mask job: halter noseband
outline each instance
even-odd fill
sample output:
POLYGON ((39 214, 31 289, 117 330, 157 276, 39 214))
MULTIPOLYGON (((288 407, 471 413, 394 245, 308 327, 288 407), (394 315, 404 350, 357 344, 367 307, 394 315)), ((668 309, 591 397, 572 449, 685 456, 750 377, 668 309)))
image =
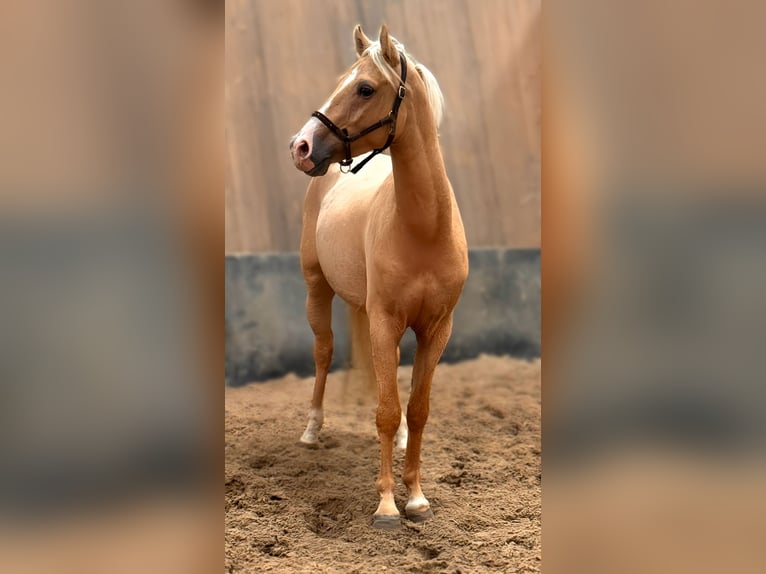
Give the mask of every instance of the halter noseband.
POLYGON ((315 111, 311 115, 319 120, 337 137, 343 142, 345 149, 345 158, 339 162, 341 172, 346 173, 350 172, 356 174, 369 161, 376 155, 387 149, 393 142, 399 108, 406 94, 405 84, 407 73, 406 59, 403 53, 399 52, 401 67, 400 83, 390 112, 386 117, 350 137, 346 128, 340 128, 321 112, 315 111), (382 147, 373 149, 368 156, 352 169, 342 170, 352 165, 351 143, 364 136, 386 125, 390 125, 387 139, 382 147))

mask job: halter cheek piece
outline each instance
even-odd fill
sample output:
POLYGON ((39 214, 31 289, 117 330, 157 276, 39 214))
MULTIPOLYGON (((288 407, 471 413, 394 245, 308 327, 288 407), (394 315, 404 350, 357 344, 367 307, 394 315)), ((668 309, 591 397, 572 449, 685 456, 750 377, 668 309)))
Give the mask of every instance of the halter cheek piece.
POLYGON ((400 83, 390 112, 386 117, 350 137, 346 128, 340 128, 321 112, 315 111, 311 115, 319 120, 338 138, 342 141, 345 147, 345 158, 339 162, 341 172, 346 173, 350 172, 356 174, 369 161, 376 155, 387 149, 393 141, 395 132, 398 113, 401 103, 406 94, 405 84, 407 73, 406 59, 403 53, 399 52, 401 67, 400 83), (352 163, 351 148, 351 143, 388 124, 389 130, 387 139, 383 146, 372 150, 368 156, 352 169, 348 169, 352 163), (348 168, 344 171, 343 167, 348 168))

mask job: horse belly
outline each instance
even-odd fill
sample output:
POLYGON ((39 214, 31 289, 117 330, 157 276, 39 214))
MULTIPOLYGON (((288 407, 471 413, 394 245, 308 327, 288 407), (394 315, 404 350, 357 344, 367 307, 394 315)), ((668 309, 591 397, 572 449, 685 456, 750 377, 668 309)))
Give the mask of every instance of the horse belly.
POLYGON ((323 274, 335 293, 351 305, 364 307, 366 299, 366 273, 364 243, 364 231, 366 223, 366 207, 359 196, 344 202, 344 198, 331 197, 330 193, 323 202, 317 221, 316 238, 317 255, 323 274))

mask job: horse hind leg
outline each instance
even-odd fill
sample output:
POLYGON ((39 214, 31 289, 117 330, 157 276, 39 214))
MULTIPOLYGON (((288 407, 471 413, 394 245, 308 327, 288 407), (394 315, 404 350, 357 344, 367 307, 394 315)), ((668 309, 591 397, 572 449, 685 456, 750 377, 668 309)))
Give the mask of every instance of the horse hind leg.
POLYGON ((404 411, 402 411, 400 424, 396 433, 395 438, 395 444, 397 448, 402 450, 406 449, 409 435, 406 417, 404 411))
POLYGON ((314 346, 313 351, 315 366, 315 382, 307 426, 299 441, 305 445, 310 446, 317 446, 319 439, 319 433, 323 424, 323 403, 326 380, 333 354, 333 335, 331 327, 332 307, 332 301, 334 293, 320 271, 315 275, 307 275, 307 287, 308 291, 306 307, 307 318, 314 334, 314 346))
MULTIPOLYGON (((404 411, 402 411, 400 424, 395 436, 395 444, 398 449, 406 450, 408 439, 408 429, 406 417, 404 411)), ((396 352, 397 362, 397 367, 400 363, 400 348, 397 346, 396 352)))

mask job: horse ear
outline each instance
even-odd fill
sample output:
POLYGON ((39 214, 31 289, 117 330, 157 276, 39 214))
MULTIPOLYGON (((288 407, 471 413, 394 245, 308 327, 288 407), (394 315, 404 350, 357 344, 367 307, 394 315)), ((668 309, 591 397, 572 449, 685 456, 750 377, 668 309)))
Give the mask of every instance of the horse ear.
POLYGON ((358 56, 361 56, 371 43, 370 39, 365 35, 362 29, 361 25, 357 24, 353 31, 353 35, 355 44, 355 48, 358 56))
POLYGON ((387 62, 393 67, 396 67, 399 63, 399 58, 398 51, 391 38, 386 24, 383 24, 380 29, 379 40, 382 53, 387 62))

